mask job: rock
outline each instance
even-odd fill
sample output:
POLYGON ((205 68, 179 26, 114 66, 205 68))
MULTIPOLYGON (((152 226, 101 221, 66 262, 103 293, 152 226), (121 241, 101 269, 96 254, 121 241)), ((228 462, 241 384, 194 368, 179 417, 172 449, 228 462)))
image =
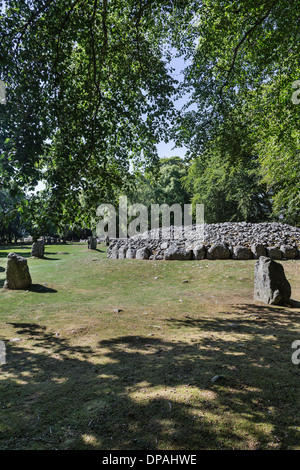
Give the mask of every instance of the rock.
POLYGON ((278 260, 282 259, 282 253, 280 249, 275 247, 267 247, 267 257, 278 260))
POLYGON ((192 250, 186 250, 185 248, 176 246, 170 246, 165 252, 164 260, 188 260, 192 259, 192 254, 193 254, 192 250))
POLYGON ((272 259, 267 257, 260 257, 255 266, 254 289, 254 300, 260 301, 272 305, 281 305, 286 303, 290 299, 291 293, 291 287, 285 276, 284 270, 283 266, 272 259))
POLYGON ((136 254, 136 250, 132 249, 133 248, 128 248, 126 252, 126 258, 129 259, 134 259, 136 254))
POLYGON ((285 245, 281 245, 280 250, 282 253, 283 258, 290 259, 295 259, 297 256, 297 250, 291 246, 285 245))
POLYGON ((207 259, 228 259, 230 256, 230 250, 223 244, 215 244, 208 250, 207 255, 207 259))
POLYGON ((249 248, 242 246, 235 246, 233 252, 233 259, 246 260, 252 259, 252 252, 249 248))
POLYGON ((142 248, 141 248, 136 251, 136 259, 149 259, 150 253, 149 249, 146 247, 142 248))
POLYGON ((203 245, 197 245, 193 250, 193 259, 197 260, 201 260, 205 258, 206 252, 205 246, 203 245))
POLYGON ((45 244, 43 240, 39 240, 39 241, 34 242, 31 249, 31 256, 34 257, 40 258, 44 258, 44 256, 45 244))
POLYGON ((211 380, 211 382, 215 383, 218 382, 224 382, 225 380, 225 376, 221 375, 218 375, 214 376, 211 380))
POLYGON ((32 282, 27 263, 27 260, 21 256, 20 256, 15 253, 9 253, 7 258, 6 275, 6 280, 4 286, 4 288, 17 290, 22 289, 26 289, 31 286, 32 282))
POLYGON ((169 244, 168 242, 165 242, 161 243, 160 247, 162 250, 166 250, 168 248, 169 244))
POLYGON ((251 250, 253 254, 253 257, 257 259, 261 256, 266 256, 266 250, 264 246, 265 245, 259 244, 261 243, 251 244, 251 250))
POLYGON ((124 259, 126 258, 127 246, 121 246, 123 247, 119 248, 118 253, 118 258, 120 259, 124 259))
POLYGON ((96 250, 97 246, 97 238, 90 236, 88 239, 88 249, 96 250))
POLYGON ((170 236, 170 229, 153 229, 143 234, 136 234, 128 240, 115 239, 107 249, 107 256, 117 259, 116 255, 111 256, 111 251, 115 245, 119 249, 126 244, 135 251, 146 247, 150 250, 149 259, 157 260, 161 259, 203 259, 205 250, 210 252, 204 256, 210 259, 226 259, 231 257, 235 259, 247 259, 251 256, 257 259, 261 256, 268 256, 274 259, 282 259, 282 256, 289 260, 300 255, 296 247, 300 245, 300 228, 277 222, 259 223, 233 222, 224 223, 206 224, 201 228, 204 238, 199 238, 199 230, 194 226, 185 227, 183 232, 182 227, 172 227, 172 236, 170 236), (192 249, 192 258, 184 251, 188 252, 192 249), (269 254, 265 247, 269 247, 269 254), (252 256, 249 250, 251 245, 252 256), (283 251, 279 250, 280 246, 283 251))
POLYGON ((113 259, 118 259, 119 250, 118 246, 115 246, 111 249, 110 256, 113 259))

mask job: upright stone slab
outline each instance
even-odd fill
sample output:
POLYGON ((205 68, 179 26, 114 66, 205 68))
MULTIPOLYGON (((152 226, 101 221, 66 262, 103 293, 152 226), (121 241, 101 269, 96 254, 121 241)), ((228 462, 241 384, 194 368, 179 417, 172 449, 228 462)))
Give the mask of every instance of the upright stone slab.
POLYGON ((43 240, 39 240, 39 241, 34 242, 31 249, 31 256, 34 257, 40 258, 44 258, 45 243, 43 240))
POLYGON ((22 289, 26 289, 31 286, 32 282, 27 263, 27 260, 23 257, 14 253, 9 253, 7 258, 6 275, 6 280, 3 288, 17 290, 22 289))
POLYGON ((287 279, 286 279, 283 266, 272 259, 267 257, 260 257, 255 265, 254 288, 254 300, 260 301, 272 305, 281 305, 286 303, 290 299, 291 293, 291 287, 287 279))
POLYGON ((88 239, 88 249, 96 250, 97 246, 97 239, 94 237, 90 236, 88 239))

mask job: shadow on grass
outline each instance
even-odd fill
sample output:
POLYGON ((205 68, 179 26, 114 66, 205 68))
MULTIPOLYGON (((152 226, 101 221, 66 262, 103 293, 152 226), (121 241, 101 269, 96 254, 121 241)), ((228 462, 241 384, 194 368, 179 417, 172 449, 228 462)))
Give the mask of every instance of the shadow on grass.
POLYGON ((23 257, 28 258, 31 256, 31 249, 30 247, 14 246, 6 246, 4 247, 0 247, 0 258, 7 258, 8 253, 12 252, 17 254, 23 257), (7 251, 2 251, 2 250, 6 250, 7 251), (23 250, 25 251, 20 251, 23 250))
POLYGON ((50 288, 44 285, 38 284, 33 284, 27 289, 31 292, 44 293, 57 293, 57 290, 50 288))
MULTIPOLYGON (((14 343, 7 341, 7 363, 3 367, 1 391, 2 411, 4 416, 0 444, 1 449, 143 449, 175 449, 179 450, 288 448, 299 444, 300 406, 299 387, 300 371, 291 361, 291 343, 296 339, 294 325, 300 315, 286 308, 273 308, 249 304, 237 306, 234 314, 240 317, 232 323, 226 319, 194 318, 186 316, 183 320, 169 319, 167 323, 179 333, 193 332, 194 342, 178 340, 167 341, 162 338, 127 336, 100 341, 95 347, 76 345, 75 337, 49 331, 46 327, 33 323, 10 323, 22 341, 14 343), (217 373, 225 378, 219 383, 211 380, 217 373), (25 340, 33 340, 30 346, 25 345, 25 340)), ((86 339, 82 331, 81 341, 86 339)))

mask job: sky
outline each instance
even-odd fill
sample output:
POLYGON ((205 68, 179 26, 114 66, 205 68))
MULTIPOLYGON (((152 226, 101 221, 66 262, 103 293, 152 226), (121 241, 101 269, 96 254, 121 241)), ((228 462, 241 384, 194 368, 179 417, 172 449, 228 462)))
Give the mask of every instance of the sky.
MULTIPOLYGON (((161 142, 161 143, 157 145, 158 154, 160 158, 178 156, 184 159, 187 149, 184 147, 177 147, 173 149, 175 144, 172 140, 168 143, 161 142)), ((183 81, 183 75, 182 70, 186 67, 187 63, 183 60, 182 56, 171 61, 171 67, 175 69, 171 74, 173 78, 179 81, 183 81)), ((187 101, 187 97, 179 100, 175 103, 176 109, 180 109, 187 101)))

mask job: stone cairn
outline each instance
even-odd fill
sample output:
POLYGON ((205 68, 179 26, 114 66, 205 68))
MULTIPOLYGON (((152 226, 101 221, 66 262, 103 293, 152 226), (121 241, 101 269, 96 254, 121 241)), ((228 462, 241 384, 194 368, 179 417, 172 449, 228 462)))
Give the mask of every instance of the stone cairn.
POLYGON ((257 259, 263 255, 275 260, 300 258, 300 228, 277 222, 265 223, 252 223, 240 222, 234 223, 204 224, 204 242, 200 244, 195 235, 195 226, 184 227, 184 237, 182 227, 172 227, 173 239, 169 238, 170 229, 166 232, 161 229, 156 229, 141 235, 137 235, 128 239, 116 239, 111 242, 107 250, 107 257, 114 259, 133 259, 168 260, 234 259, 239 260, 257 259))
POLYGON ((7 259, 6 274, 6 278, 4 286, 5 289, 26 289, 31 286, 32 282, 27 263, 27 260, 23 257, 15 253, 9 253, 7 259))

